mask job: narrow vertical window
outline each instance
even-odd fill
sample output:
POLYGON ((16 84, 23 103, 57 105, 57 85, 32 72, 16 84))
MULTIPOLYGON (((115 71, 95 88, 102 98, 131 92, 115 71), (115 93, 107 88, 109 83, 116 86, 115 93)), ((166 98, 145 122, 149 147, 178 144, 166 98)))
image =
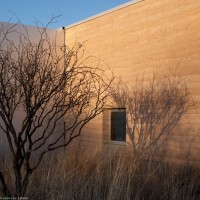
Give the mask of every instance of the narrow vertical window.
POLYGON ((124 108, 105 108, 103 111, 103 135, 102 133, 103 144, 118 144, 114 142, 126 142, 126 109, 124 108))
POLYGON ((111 114, 111 140, 114 141, 120 141, 125 142, 126 140, 126 113, 121 111, 112 111, 111 114))

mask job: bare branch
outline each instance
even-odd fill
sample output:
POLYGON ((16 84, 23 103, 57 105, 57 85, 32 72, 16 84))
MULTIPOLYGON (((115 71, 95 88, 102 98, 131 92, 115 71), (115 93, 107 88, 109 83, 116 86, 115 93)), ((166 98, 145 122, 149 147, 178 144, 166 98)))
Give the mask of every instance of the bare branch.
MULTIPOLYGON (((46 153, 66 146, 77 137, 81 134, 82 130, 86 124, 102 112, 104 106, 109 95, 108 90, 114 77, 108 78, 105 73, 99 66, 103 63, 95 58, 97 61, 95 66, 87 65, 88 61, 91 57, 84 58, 84 46, 77 42, 72 48, 68 47, 65 55, 62 49, 57 46, 56 38, 51 38, 48 33, 47 25, 42 28, 38 27, 39 39, 33 42, 25 27, 25 33, 19 33, 19 41, 15 42, 7 38, 12 29, 0 28, 0 119, 3 123, 0 126, 7 138, 13 158, 12 159, 13 170, 15 176, 16 196, 22 196, 25 194, 31 174, 35 171, 46 153), (18 114, 22 112, 20 127, 17 128, 14 122, 18 114), (66 66, 63 66, 64 55, 66 62, 66 66), (35 162, 30 162, 35 154, 35 162), (65 129, 58 129, 64 125, 65 120, 65 129), (26 171, 22 174, 23 169, 26 171)), ((56 19, 53 17, 50 23, 56 19)))

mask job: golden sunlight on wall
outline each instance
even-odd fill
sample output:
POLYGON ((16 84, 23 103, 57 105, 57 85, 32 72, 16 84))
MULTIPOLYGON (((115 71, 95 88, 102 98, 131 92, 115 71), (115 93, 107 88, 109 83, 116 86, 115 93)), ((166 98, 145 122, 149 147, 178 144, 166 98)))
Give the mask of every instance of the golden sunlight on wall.
MULTIPOLYGON (((145 0, 138 3, 130 5, 77 25, 66 28, 66 44, 71 45, 76 41, 81 42, 85 42, 85 55, 93 55, 103 60, 114 72, 115 76, 121 77, 125 81, 130 84, 134 82, 135 78, 143 75, 146 81, 154 73, 158 75, 167 73, 170 71, 182 76, 187 80, 190 91, 193 98, 196 103, 195 107, 189 111, 173 133, 168 144, 171 150, 181 153, 188 150, 196 152, 200 150, 199 146, 200 138, 200 59, 200 1, 194 0, 187 1, 177 0, 164 0, 160 1, 154 0, 145 0)), ((100 116, 88 126, 87 133, 87 141, 101 141, 102 137, 102 117, 100 116)))

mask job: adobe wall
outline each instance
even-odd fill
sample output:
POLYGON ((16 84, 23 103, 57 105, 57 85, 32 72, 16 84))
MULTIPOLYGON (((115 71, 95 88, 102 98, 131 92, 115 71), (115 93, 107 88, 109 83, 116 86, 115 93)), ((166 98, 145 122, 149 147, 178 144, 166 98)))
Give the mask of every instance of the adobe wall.
MULTIPOLYGON (((11 31, 8 35, 8 38, 14 42, 17 47, 21 34, 23 34, 27 37, 33 42, 37 42, 40 38, 40 36, 41 36, 39 31, 42 31, 42 28, 38 29, 39 28, 31 26, 27 26, 20 24, 16 24, 16 25, 9 23, 4 22, 0 22, 0 28, 4 27, 6 29, 12 28, 12 33, 11 31)), ((8 141, 6 136, 4 132, 0 129, 0 166, 3 159, 4 160, 3 158, 8 157, 8 156, 10 152, 8 141)), ((25 117, 25 113, 24 113, 23 109, 18 109, 14 115, 13 124, 17 131, 20 131, 22 126, 23 121, 25 117)), ((56 34, 57 30, 51 29, 47 29, 47 31, 49 38, 54 39, 56 34)), ((4 126, 2 125, 4 124, 1 118, 0 119, 0 125, 4 126)), ((38 136, 39 135, 35 136, 38 137, 38 136)))
MULTIPOLYGON (((197 152, 199 151, 200 133, 200 54, 200 1, 194 0, 187 1, 177 0, 164 0, 160 1, 152 0, 146 0, 133 4, 80 24, 66 28, 66 45, 71 45, 76 41, 81 42, 85 42, 85 55, 93 55, 103 60, 114 72, 116 76, 120 76, 129 84, 134 83, 135 77, 143 75, 147 81, 152 74, 164 74, 170 71, 184 77, 188 82, 191 94, 196 103, 195 108, 189 111, 175 131, 169 143, 170 149, 180 153, 187 149, 197 152)), ((87 140, 89 143, 98 141, 100 144, 102 139, 102 116, 98 116, 87 128, 87 140)))

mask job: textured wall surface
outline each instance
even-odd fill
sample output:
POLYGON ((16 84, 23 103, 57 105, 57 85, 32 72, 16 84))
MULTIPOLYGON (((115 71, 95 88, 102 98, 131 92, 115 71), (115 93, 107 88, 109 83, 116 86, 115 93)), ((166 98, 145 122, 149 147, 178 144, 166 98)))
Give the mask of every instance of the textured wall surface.
MULTIPOLYGON (((189 150, 199 152, 200 132, 200 38, 200 1, 194 0, 145 0, 122 8, 85 22, 67 28, 66 33, 66 37, 67 45, 71 45, 76 41, 81 42, 85 42, 85 55, 93 55, 103 60, 114 72, 116 76, 120 76, 124 80, 131 84, 139 76, 144 76, 146 81, 153 74, 159 75, 171 72, 184 77, 187 81, 192 97, 196 103, 195 107, 188 112, 179 124, 170 140, 169 144, 171 151, 181 152, 189 150)), ((89 143, 97 141, 101 143, 102 137, 102 116, 100 116, 90 124, 87 129, 87 134, 84 136, 89 143)))
MULTIPOLYGON (((143 77, 147 81, 151 78, 154 73, 157 76, 171 72, 181 76, 187 81, 191 95, 196 105, 189 110, 173 132, 172 136, 167 144, 170 150, 179 154, 186 151, 191 151, 199 154, 200 146, 200 51, 200 0, 194 0, 187 1, 177 0, 144 0, 140 2, 131 4, 99 16, 89 20, 66 28, 66 45, 70 46, 77 42, 83 42, 85 46, 85 56, 93 56, 101 59, 104 64, 102 66, 109 74, 108 66, 114 72, 115 76, 120 77, 129 84, 134 84, 136 77, 143 77)), ((81 137, 85 143, 86 147, 91 146, 92 148, 97 144, 101 145, 103 137, 102 123, 103 123, 101 115, 96 118, 85 128, 85 132, 81 137)), ((52 35, 57 31, 58 44, 63 46, 63 31, 61 27, 58 30, 49 30, 49 34, 52 35)), ((5 152, 8 146, 2 133, 0 131, 0 155, 5 152)), ((37 29, 34 27, 27 27, 32 39, 37 39, 37 29)), ((17 127, 22 117, 20 113, 15 122, 17 127)), ((96 65, 95 59, 90 59, 88 64, 96 65)), ((19 27, 17 31, 24 31, 23 27, 19 27)), ((10 36, 17 41, 16 35, 10 36)), ((0 23, 1 25, 6 23, 0 23)))
MULTIPOLYGON (((12 31, 9 35, 8 33, 8 38, 12 40, 15 43, 16 47, 18 43, 21 35, 19 34, 24 34, 25 36, 29 36, 29 38, 32 42, 36 42, 39 40, 40 36, 40 35, 39 31, 37 27, 21 25, 22 24, 16 24, 12 29, 12 31)), ((3 156, 6 157, 8 153, 10 151, 7 138, 4 132, 0 129, 0 163, 3 156)), ((16 130, 19 131, 21 130, 22 123, 24 119, 25 115, 22 109, 20 108, 16 113, 14 116, 13 124, 16 130)), ((56 34, 56 32, 60 33, 59 30, 49 29, 47 29, 48 36, 52 39, 54 39, 56 34)), ((4 22, 0 22, 0 28, 4 27, 6 30, 6 28, 10 28, 14 25, 9 23, 4 22)), ((0 117, 0 125, 3 125, 2 119, 0 117)), ((40 32, 42 29, 41 27, 40 32)))
MULTIPOLYGON (((193 98, 197 105, 188 112, 174 131, 169 143, 170 149, 179 153, 186 150, 191 150, 195 152, 199 151, 200 147, 200 105, 200 33, 200 0, 194 0, 187 1, 177 0, 145 0, 138 3, 133 4, 85 22, 67 28, 66 33, 66 44, 71 45, 76 41, 81 42, 85 42, 85 55, 93 55, 103 60, 114 72, 116 76, 121 76, 123 80, 127 81, 129 84, 133 83, 137 76, 143 76, 147 81, 152 74, 163 74, 172 72, 182 76, 187 80, 190 91, 193 98)), ((98 116, 88 127, 86 136, 88 141, 101 141, 102 137, 102 117, 98 116)))

